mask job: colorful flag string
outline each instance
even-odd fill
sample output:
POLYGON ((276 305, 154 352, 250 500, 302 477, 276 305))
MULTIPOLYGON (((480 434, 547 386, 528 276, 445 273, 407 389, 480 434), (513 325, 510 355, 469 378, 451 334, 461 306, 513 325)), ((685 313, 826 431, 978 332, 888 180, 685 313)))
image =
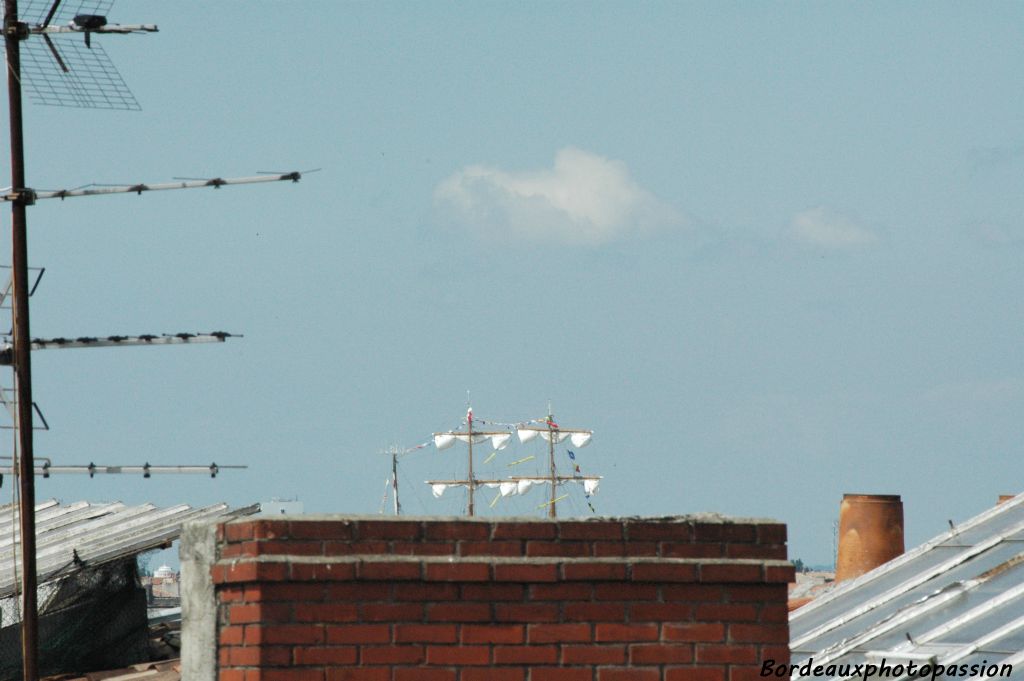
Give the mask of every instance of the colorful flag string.
MULTIPOLYGON (((566 449, 567 454, 572 463, 573 469, 573 476, 577 477, 582 475, 581 469, 578 463, 576 463, 576 454, 571 450, 566 449)), ((596 511, 590 501, 591 494, 584 492, 585 501, 589 509, 596 515, 596 511)))

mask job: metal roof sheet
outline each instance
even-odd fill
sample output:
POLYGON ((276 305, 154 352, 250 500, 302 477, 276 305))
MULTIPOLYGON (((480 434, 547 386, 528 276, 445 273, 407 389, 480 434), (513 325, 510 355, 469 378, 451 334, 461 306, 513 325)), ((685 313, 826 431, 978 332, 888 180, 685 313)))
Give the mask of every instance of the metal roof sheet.
MULTIPOLYGON (((80 566, 99 565, 163 546, 178 537, 185 522, 233 514, 244 515, 254 512, 258 507, 249 507, 233 512, 224 503, 202 508, 193 508, 185 504, 166 508, 158 508, 151 504, 128 506, 120 502, 108 503, 76 502, 65 506, 52 499, 36 505, 37 566, 40 584, 69 574, 80 566)), ((11 505, 0 506, 0 600, 14 594, 20 562, 15 560, 14 549, 20 550, 20 535, 17 509, 11 505)))
POLYGON ((71 674, 62 674, 44 678, 40 681, 179 681, 181 677, 180 672, 180 658, 171 660, 138 664, 124 669, 85 673, 81 675, 71 674))
MULTIPOLYGON (((790 614, 792 663, 799 666, 812 659, 813 665, 880 664, 884 658, 889 666, 901 663, 954 665, 988 664, 1022 666, 1012 676, 1024 678, 1024 494, 1020 494, 860 577, 837 585, 833 590, 790 614)), ((794 679, 805 676, 797 670, 794 679)))

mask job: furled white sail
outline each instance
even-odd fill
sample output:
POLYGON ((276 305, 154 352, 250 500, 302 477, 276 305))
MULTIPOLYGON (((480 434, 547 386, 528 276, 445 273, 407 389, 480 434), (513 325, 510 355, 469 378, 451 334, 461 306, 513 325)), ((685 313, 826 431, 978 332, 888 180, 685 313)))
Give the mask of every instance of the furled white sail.
POLYGON ((442 433, 434 435, 434 441, 435 447, 439 450, 446 449, 454 445, 455 440, 455 436, 447 433, 442 433))
POLYGON ((512 436, 509 432, 504 434, 499 434, 490 436, 494 450, 498 451, 506 448, 512 436))
POLYGON ((571 434, 569 433, 565 433, 555 430, 553 431, 539 431, 540 436, 547 441, 553 440, 555 443, 559 443, 569 438, 571 434))
POLYGON ((535 430, 525 429, 517 429, 518 436, 521 443, 525 443, 530 441, 534 439, 539 435, 539 431, 535 430))
POLYGON ((578 432, 572 433, 571 438, 572 444, 578 448, 582 448, 588 445, 591 441, 592 437, 592 433, 588 432, 578 432))

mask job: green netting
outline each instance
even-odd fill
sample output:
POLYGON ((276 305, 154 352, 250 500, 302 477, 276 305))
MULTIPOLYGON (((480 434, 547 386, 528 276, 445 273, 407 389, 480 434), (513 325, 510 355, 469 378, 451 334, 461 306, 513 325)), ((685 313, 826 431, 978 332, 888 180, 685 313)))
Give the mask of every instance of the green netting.
MULTIPOLYGON (((148 629, 145 591, 140 585, 134 556, 122 561, 97 567, 87 567, 62 580, 57 590, 41 609, 39 624, 39 670, 41 675, 95 671, 129 666, 148 660, 148 629)), ((0 631, 0 681, 17 681, 22 678, 20 625, 6 623, 0 631)))

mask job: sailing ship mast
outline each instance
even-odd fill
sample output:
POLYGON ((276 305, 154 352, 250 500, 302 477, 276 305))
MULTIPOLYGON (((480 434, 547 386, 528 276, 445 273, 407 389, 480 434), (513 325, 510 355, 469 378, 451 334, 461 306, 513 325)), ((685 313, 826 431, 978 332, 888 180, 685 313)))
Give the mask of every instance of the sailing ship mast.
POLYGON ((467 477, 463 479, 425 481, 434 489, 435 496, 439 496, 448 486, 463 486, 467 488, 468 496, 467 515, 475 516, 475 489, 482 486, 499 487, 501 497, 522 493, 534 484, 547 483, 551 487, 549 500, 538 507, 548 506, 548 517, 557 517, 557 502, 567 498, 568 494, 557 496, 558 488, 566 482, 582 483, 588 497, 596 490, 601 476, 582 476, 577 465, 573 475, 559 475, 555 459, 555 445, 571 437, 575 447, 583 447, 590 443, 593 430, 561 428, 555 421, 550 406, 546 418, 518 424, 501 424, 515 429, 522 444, 539 436, 548 441, 548 474, 544 476, 510 476, 506 478, 486 479, 476 477, 474 473, 473 445, 490 438, 496 452, 504 448, 512 437, 512 433, 507 430, 496 431, 474 430, 474 420, 471 406, 467 411, 465 431, 450 431, 433 434, 436 449, 448 448, 457 440, 466 442, 468 447, 467 477), (531 423, 539 423, 544 425, 528 425, 531 423))
POLYGON ((568 495, 556 498, 557 487, 562 482, 566 481, 579 480, 579 476, 562 476, 558 475, 554 454, 555 444, 576 435, 578 440, 585 443, 577 446, 585 446, 589 441, 592 431, 579 429, 567 429, 559 427, 555 420, 549 403, 548 414, 543 427, 522 426, 517 429, 520 433, 527 432, 538 433, 548 441, 549 457, 549 469, 550 497, 548 512, 549 517, 553 518, 557 516, 556 503, 568 495))
POLYGON ((509 439, 509 433, 505 431, 473 431, 473 413, 471 405, 467 410, 466 422, 467 428, 465 432, 450 431, 445 433, 434 433, 435 445, 439 438, 445 438, 452 437, 466 442, 468 446, 468 472, 466 480, 462 480, 443 482, 435 482, 427 484, 438 484, 465 485, 468 489, 468 516, 475 516, 475 488, 480 484, 485 484, 492 481, 477 480, 474 475, 473 447, 474 441, 481 442, 489 437, 493 437, 509 439))

